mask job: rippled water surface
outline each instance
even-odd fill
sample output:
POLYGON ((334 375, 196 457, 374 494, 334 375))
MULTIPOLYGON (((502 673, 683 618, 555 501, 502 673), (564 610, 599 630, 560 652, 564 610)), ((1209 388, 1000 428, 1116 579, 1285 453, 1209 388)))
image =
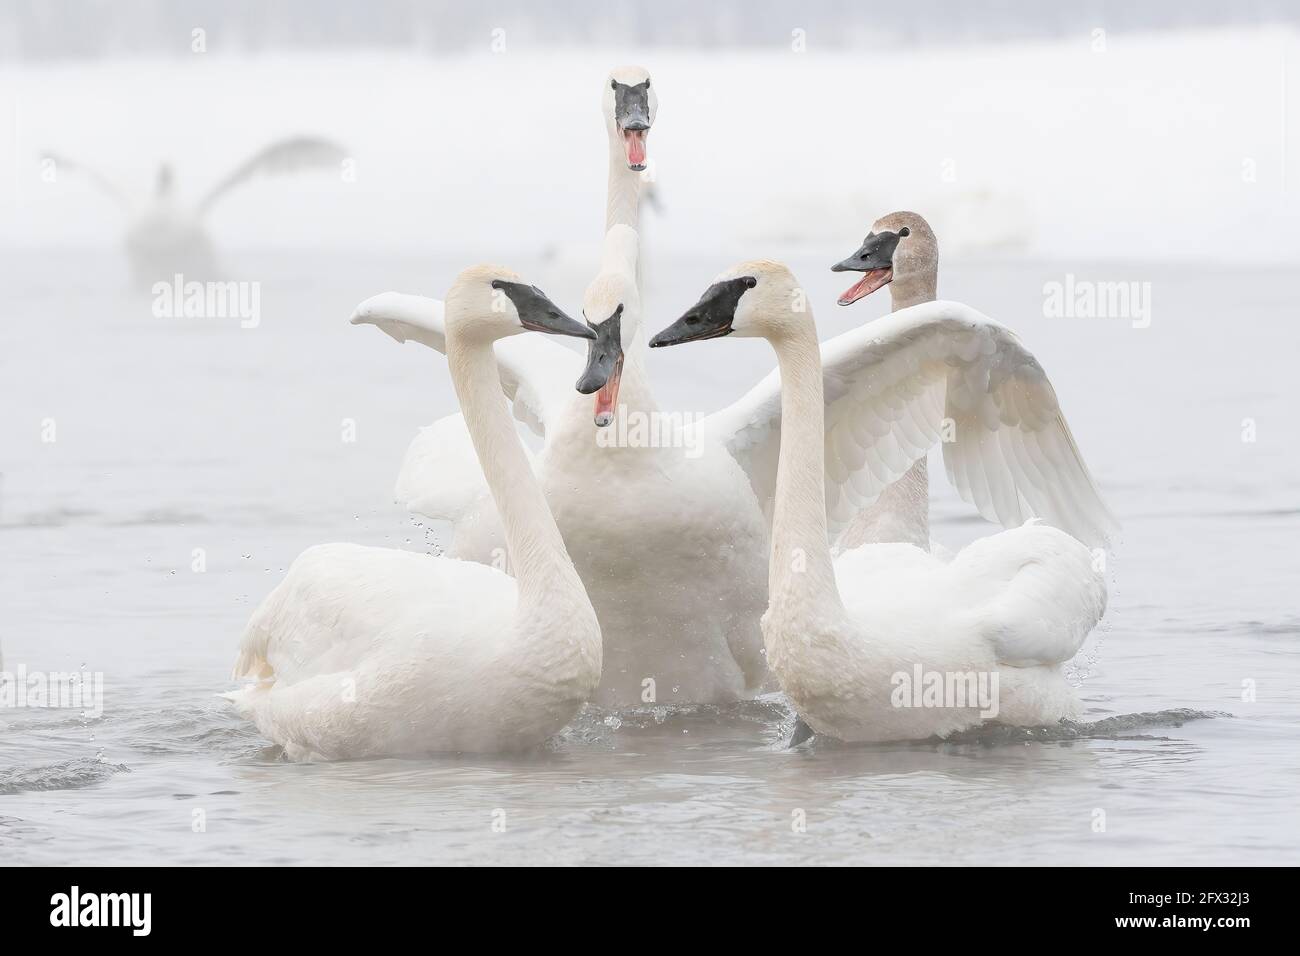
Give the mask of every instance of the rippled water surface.
MULTIPOLYGON (((7 862, 52 863, 1206 863, 1294 861, 1300 840, 1294 804, 1300 779, 1297 572, 1300 390, 1290 370, 1300 349, 1292 274, 1257 270, 1239 278, 1168 266, 1095 266, 1096 277, 1153 282, 1153 324, 1042 318, 1042 283, 1065 275, 1065 264, 962 261, 945 266, 941 290, 1017 327, 1050 373, 1083 450, 1126 528, 1111 564, 1111 612, 1072 669, 1087 711, 1084 724, 1030 731, 992 729, 953 741, 850 748, 822 742, 786 749, 794 718, 779 696, 729 706, 584 713, 544 750, 524 758, 456 757, 292 765, 220 700, 244 621, 302 548, 328 539, 432 550, 440 538, 388 502, 398 463, 416 426, 455 407, 441 358, 345 323, 355 301, 387 287, 440 294, 461 262, 231 256, 232 272, 262 281, 262 323, 153 318, 148 299, 123 290, 123 264, 112 251, 53 257, 7 252, 11 278, 0 292, 0 608, 5 667, 104 673, 104 712, 0 709, 0 844, 7 862), (355 421, 356 442, 341 441, 344 419, 355 421), (195 549, 204 549, 206 572, 193 571, 195 549)), ((657 352, 651 365, 667 407, 710 409, 737 395, 773 362, 761 342, 657 352)), ((702 261, 651 260, 648 314, 652 328, 672 320, 734 255, 702 261)), ((882 312, 883 298, 850 311, 829 306, 843 281, 824 269, 838 254, 792 258, 827 336, 882 312)), ((589 265, 520 255, 508 261, 563 303, 577 303, 589 265)), ((954 547, 988 531, 938 478, 933 492, 937 537, 954 547)))

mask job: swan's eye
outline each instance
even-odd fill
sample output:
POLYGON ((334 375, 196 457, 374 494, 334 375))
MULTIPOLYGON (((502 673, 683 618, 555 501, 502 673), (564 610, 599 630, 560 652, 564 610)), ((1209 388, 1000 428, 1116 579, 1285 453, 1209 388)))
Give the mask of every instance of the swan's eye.
POLYGON ((905 226, 900 230, 898 234, 900 238, 904 238, 910 236, 910 229, 905 226))
POLYGON ((645 86, 648 91, 650 88, 650 80, 648 77, 645 82, 645 86))
POLYGON ((616 90, 617 88, 617 81, 615 80, 611 80, 611 90, 616 90))
POLYGON ((756 278, 750 277, 746 277, 745 282, 746 288, 750 289, 755 288, 757 284, 756 278))

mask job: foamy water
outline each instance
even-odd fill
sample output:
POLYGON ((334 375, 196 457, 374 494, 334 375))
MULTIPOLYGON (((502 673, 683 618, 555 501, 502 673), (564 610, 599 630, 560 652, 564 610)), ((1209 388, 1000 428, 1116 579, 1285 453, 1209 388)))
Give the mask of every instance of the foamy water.
MULTIPOLYGON (((303 547, 333 539, 431 551, 439 537, 388 503, 398 463, 417 426, 455 407, 442 358, 346 323, 355 302, 387 287, 440 294, 464 259, 226 255, 230 273, 262 282, 262 324, 244 330, 235 319, 155 319, 148 297, 128 292, 119 254, 8 252, 1 321, 0 643, 7 668, 104 673, 103 716, 64 710, 0 710, 0 845, 7 861, 39 863, 842 863, 1254 863, 1292 861, 1300 844, 1293 799, 1300 762, 1300 616, 1295 597, 1300 459, 1294 415, 1300 390, 1289 370, 1300 348, 1290 271, 969 259, 945 262, 940 289, 1015 327, 1048 369, 1084 453, 1126 529, 1111 560, 1111 611, 1072 669, 1087 711, 1082 726, 977 732, 949 741, 848 748, 821 741, 787 750, 794 717, 779 696, 727 707, 649 708, 618 714, 588 710, 542 751, 522 758, 462 757, 292 765, 220 700, 246 617, 303 547), (1043 318, 1043 286, 1069 271, 1093 278, 1152 282, 1153 321, 1043 318), (1243 441, 1243 419, 1256 423, 1255 441, 1243 441)), ((764 343, 727 341, 654 354, 650 367, 667 408, 711 409, 737 395, 773 363, 764 343)), ((729 261, 723 254, 682 259, 658 253, 649 276, 648 325, 666 326, 729 261)), ((791 257, 826 337, 885 310, 884 298, 843 310, 830 305, 846 280, 827 271, 858 239, 847 235, 840 255, 791 257)), ((526 250, 499 256, 565 304, 579 301, 583 270, 526 250)), ((935 479, 936 536, 954 547, 990 530, 935 479)))

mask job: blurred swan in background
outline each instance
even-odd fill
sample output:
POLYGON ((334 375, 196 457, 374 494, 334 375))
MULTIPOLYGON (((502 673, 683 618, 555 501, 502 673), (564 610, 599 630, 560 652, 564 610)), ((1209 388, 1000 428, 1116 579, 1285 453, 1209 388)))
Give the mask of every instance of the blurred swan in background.
POLYGON ((146 288, 158 281, 169 281, 177 272, 189 279, 202 281, 220 277, 219 264, 204 222, 209 211, 235 188, 261 176, 283 175, 310 169, 337 168, 347 154, 341 146, 319 137, 299 136, 271 143, 240 164, 191 206, 177 200, 175 175, 171 165, 163 162, 157 170, 152 196, 143 204, 124 193, 109 178, 86 165, 50 151, 43 153, 43 162, 54 164, 55 173, 62 171, 78 174, 118 203, 131 220, 124 241, 135 284, 146 288))
POLYGON ((448 363, 475 452, 503 522, 504 536, 514 561, 513 576, 480 564, 390 549, 336 543, 311 548, 296 559, 285 578, 254 612, 242 640, 234 676, 257 682, 226 696, 292 759, 343 759, 443 752, 483 752, 527 749, 562 729, 596 688, 601 673, 601 637, 596 617, 501 397, 492 343, 528 329, 591 339, 595 334, 509 270, 481 265, 461 272, 447 297, 446 321, 448 363))
MULTIPOLYGON (((911 543, 867 544, 831 556, 827 493, 834 464, 826 453, 835 446, 836 401, 823 394, 828 385, 843 386, 845 349, 829 350, 839 363, 823 371, 822 360, 835 340, 820 347, 810 309, 791 308, 803 290, 785 265, 754 260, 725 271, 683 317, 651 339, 652 348, 732 335, 768 338, 778 356, 780 417, 779 463, 775 474, 768 607, 762 622, 767 661, 801 718, 817 733, 848 741, 905 740, 947 735, 988 719, 1024 727, 1053 723, 1077 713, 1078 700, 1060 672, 1104 613, 1107 589, 1088 548, 1059 529, 1029 523, 976 541, 947 565, 911 543), (933 674, 940 690, 954 688, 953 699, 933 696, 933 674)), ((865 366, 878 373, 903 362, 887 352, 865 366)), ((849 386, 848 392, 870 392, 870 374, 849 386)), ((970 346, 983 344, 976 325, 970 346)), ((871 356, 875 346, 868 339, 862 352, 871 356)))

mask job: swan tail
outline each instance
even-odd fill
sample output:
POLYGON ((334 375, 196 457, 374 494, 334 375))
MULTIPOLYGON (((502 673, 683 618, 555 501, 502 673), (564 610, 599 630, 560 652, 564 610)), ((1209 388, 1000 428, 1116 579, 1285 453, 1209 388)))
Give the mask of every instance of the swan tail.
POLYGON ((973 543, 959 554, 952 567, 985 593, 976 595, 975 624, 989 642, 999 663, 1019 667, 1059 664, 1073 657, 1104 613, 1107 602, 1107 586, 1094 552, 1061 530, 1034 520, 1023 526, 973 543))
POLYGON ((274 670, 270 663, 256 650, 249 648, 243 648, 232 670, 232 679, 264 680, 274 676, 274 670))
POLYGON ((232 704, 240 715, 245 718, 256 721, 259 703, 267 698, 274 683, 273 681, 261 681, 216 695, 232 704))

